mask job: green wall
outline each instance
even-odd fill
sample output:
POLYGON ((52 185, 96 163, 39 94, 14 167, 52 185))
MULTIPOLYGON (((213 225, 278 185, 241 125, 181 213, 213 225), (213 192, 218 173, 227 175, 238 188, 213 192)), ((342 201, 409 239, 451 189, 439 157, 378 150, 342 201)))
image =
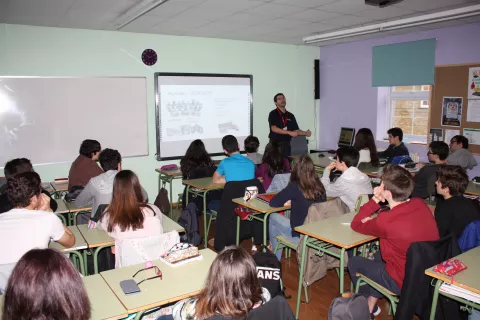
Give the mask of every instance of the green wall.
MULTIPOLYGON (((202 38, 73 29, 53 28, 0 24, 0 75, 25 76, 146 76, 148 85, 148 111, 149 157, 125 158, 122 167, 135 170, 153 202, 157 192, 157 176, 153 169, 167 163, 178 163, 178 161, 158 162, 154 157, 156 150, 155 115, 153 73, 159 72, 236 73, 253 75, 254 91, 254 134, 260 138, 262 150, 268 139, 268 129, 267 118, 269 111, 273 109, 273 95, 281 91, 287 96, 287 108, 295 114, 301 128, 312 130, 311 146, 315 146, 315 120, 314 79, 313 60, 320 57, 319 47, 312 47, 202 38), (147 67, 139 60, 142 51, 147 48, 151 48, 157 51, 160 59, 154 67, 147 67)), ((70 163, 36 166, 35 170, 41 175, 43 181, 50 181, 57 177, 67 177, 70 163)), ((83 125, 77 124, 71 119, 62 119, 66 121, 72 121, 72 130, 78 125, 80 130, 85 130, 88 137, 88 129, 83 125)), ((179 179, 174 184, 174 194, 180 193, 182 189, 179 179)), ((45 152, 56 146, 45 145, 45 152)))

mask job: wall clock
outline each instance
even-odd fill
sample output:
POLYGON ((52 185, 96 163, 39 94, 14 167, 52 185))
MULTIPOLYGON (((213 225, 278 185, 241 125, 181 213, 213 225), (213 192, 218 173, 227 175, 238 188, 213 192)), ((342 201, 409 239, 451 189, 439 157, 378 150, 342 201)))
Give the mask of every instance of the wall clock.
POLYGON ((152 49, 148 49, 144 50, 141 57, 143 62, 145 65, 150 66, 154 65, 157 61, 157 53, 152 49))

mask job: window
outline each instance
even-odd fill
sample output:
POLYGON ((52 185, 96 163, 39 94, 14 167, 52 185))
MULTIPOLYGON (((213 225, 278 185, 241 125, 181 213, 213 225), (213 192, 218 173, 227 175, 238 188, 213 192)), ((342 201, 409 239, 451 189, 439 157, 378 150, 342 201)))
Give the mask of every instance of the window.
POLYGON ((430 115, 430 98, 431 86, 427 85, 418 86, 398 86, 390 88, 389 98, 387 100, 387 121, 389 128, 394 127, 400 127, 404 132, 403 142, 427 143, 429 117, 430 115))

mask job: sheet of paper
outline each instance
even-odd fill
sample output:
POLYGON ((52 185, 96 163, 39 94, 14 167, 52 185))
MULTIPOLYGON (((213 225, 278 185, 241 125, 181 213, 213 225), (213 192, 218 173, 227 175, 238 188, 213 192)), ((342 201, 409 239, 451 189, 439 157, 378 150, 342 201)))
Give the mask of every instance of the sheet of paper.
POLYGON ((445 129, 445 137, 444 142, 448 144, 450 143, 450 141, 454 136, 459 135, 460 135, 460 130, 457 130, 445 129))
POLYGON ((470 68, 469 71, 468 94, 468 99, 480 99, 480 67, 474 67, 476 68, 470 68))
POLYGON ((468 100, 467 107, 467 122, 480 122, 480 100, 468 100))
POLYGON ((469 144, 473 144, 480 145, 480 129, 466 128, 464 128, 463 131, 463 135, 469 140, 469 144))

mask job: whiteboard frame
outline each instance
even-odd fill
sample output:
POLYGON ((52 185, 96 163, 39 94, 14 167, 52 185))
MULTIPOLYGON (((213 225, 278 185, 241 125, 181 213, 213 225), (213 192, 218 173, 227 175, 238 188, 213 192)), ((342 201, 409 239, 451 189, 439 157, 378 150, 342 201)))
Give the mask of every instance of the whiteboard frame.
MULTIPOLYGON (((149 138, 150 138, 149 134, 148 111, 148 81, 147 77, 143 76, 28 76, 0 75, 0 82, 2 78, 3 79, 21 78, 28 79, 32 78, 39 79, 37 78, 50 79, 86 79, 99 78, 97 79, 106 78, 125 78, 144 79, 145 81, 146 101, 145 110, 147 118, 147 155, 140 155, 121 157, 124 158, 133 158, 149 156, 150 154, 149 138)), ((73 161, 62 161, 58 162, 52 162, 36 164, 32 164, 35 166, 44 166, 70 163, 73 161)), ((0 169, 4 169, 4 164, 0 164, 0 169)))
MULTIPOLYGON (((230 74, 208 73, 183 73, 161 72, 154 73, 155 99, 155 113, 156 135, 156 143, 157 151, 155 157, 157 161, 172 160, 177 160, 183 158, 183 156, 169 157, 161 157, 160 148, 160 136, 161 134, 159 118, 160 112, 160 94, 158 86, 158 78, 165 76, 197 77, 237 78, 248 78, 250 81, 250 124, 250 135, 253 135, 253 75, 243 74, 230 74)), ((224 153, 209 153, 210 156, 220 156, 224 155, 224 153)))

